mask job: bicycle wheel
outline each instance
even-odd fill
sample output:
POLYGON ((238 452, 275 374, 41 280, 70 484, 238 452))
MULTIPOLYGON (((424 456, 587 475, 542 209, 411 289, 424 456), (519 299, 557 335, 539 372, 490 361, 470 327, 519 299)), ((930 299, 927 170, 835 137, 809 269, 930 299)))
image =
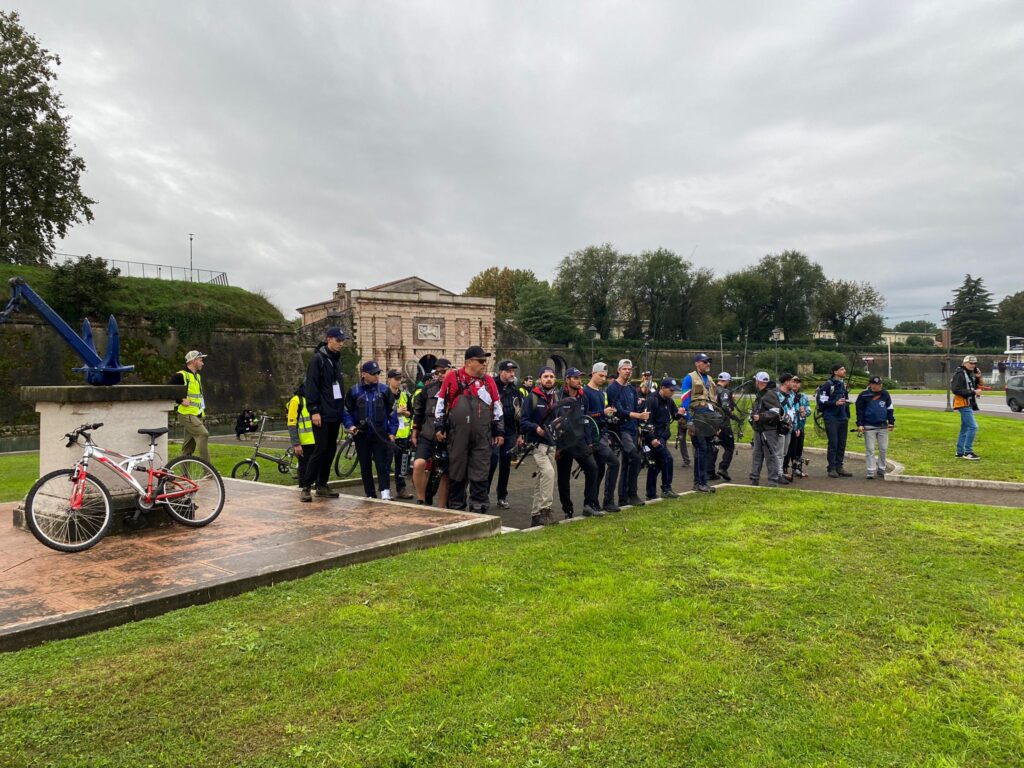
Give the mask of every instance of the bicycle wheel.
POLYGON ((109 492, 101 482, 87 475, 82 486, 81 499, 75 500, 77 485, 75 480, 76 470, 64 469, 49 473, 35 482, 26 499, 25 506, 26 521, 33 535, 44 545, 62 552, 79 552, 94 546, 106 533, 112 521, 112 502, 109 492))
POLYGON ((213 521, 220 513, 224 504, 225 493, 223 481, 218 472, 208 462, 192 456, 178 458, 169 463, 165 470, 169 475, 161 480, 162 494, 178 494, 171 498, 162 500, 172 518, 181 524, 191 527, 202 527, 213 521))
POLYGON ((238 463, 232 468, 231 475, 232 478, 254 481, 259 481, 260 468, 257 462, 253 459, 248 459, 238 463))
POLYGON ((340 478, 347 478, 353 474, 357 465, 357 455, 354 440, 350 436, 340 444, 335 460, 335 473, 340 478))

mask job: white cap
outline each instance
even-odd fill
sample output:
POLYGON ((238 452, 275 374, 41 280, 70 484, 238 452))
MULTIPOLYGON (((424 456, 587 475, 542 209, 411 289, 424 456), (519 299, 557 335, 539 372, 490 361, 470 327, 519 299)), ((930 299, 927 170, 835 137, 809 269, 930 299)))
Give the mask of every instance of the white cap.
POLYGON ((723 371, 717 376, 718 380, 731 381, 731 375, 727 372, 723 371))
POLYGON ((628 359, 621 359, 618 363, 617 369, 620 370, 624 367, 627 366, 631 368, 633 367, 632 361, 628 359))
POLYGON ((754 377, 756 381, 763 382, 767 382, 771 379, 768 373, 764 371, 760 371, 754 377))
POLYGON ((592 369, 592 373, 602 372, 607 373, 608 368, 606 363, 602 362, 598 362, 593 365, 592 369))
POLYGON ((197 350, 192 350, 187 353, 185 357, 185 362, 189 363, 197 359, 201 359, 207 357, 207 355, 202 353, 197 350))

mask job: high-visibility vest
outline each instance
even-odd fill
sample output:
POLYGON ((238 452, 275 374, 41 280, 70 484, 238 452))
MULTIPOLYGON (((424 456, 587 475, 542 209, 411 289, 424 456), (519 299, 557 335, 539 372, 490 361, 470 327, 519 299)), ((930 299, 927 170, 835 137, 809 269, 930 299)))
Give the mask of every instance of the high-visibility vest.
POLYGON ((305 398, 295 394, 288 403, 287 422, 287 426, 296 426, 297 428, 300 445, 313 445, 315 441, 313 433, 313 427, 310 414, 307 409, 305 398))
POLYGON ((410 415, 406 416, 398 415, 398 428, 396 432, 396 439, 402 439, 410 437, 412 428, 411 408, 412 400, 412 396, 406 391, 401 391, 395 408, 405 408, 410 411, 410 415))
POLYGON ((205 411, 205 406, 200 375, 186 369, 178 372, 182 375, 187 388, 187 398, 191 404, 187 406, 178 403, 177 410, 179 414, 186 415, 203 416, 205 411))

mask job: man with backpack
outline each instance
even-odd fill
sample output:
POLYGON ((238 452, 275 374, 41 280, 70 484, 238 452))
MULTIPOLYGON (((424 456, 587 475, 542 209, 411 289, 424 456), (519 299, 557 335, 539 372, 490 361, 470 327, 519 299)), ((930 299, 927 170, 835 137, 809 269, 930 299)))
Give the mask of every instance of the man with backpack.
MULTIPOLYGON (((415 457, 413 465, 413 484, 415 488, 418 504, 429 504, 434 500, 427 495, 431 467, 439 450, 433 415, 435 411, 442 380, 452 365, 446 358, 439 358, 435 364, 435 369, 413 400, 412 443, 415 450, 415 457)), ((446 474, 441 476, 437 491, 437 498, 440 505, 445 507, 447 503, 448 479, 446 474)))
POLYGON ((522 434, 532 453, 537 469, 537 481, 531 513, 531 525, 547 525, 555 522, 552 511, 554 489, 557 473, 555 463, 555 444, 546 428, 549 418, 554 414, 557 395, 555 388, 555 372, 550 366, 543 366, 536 375, 538 383, 524 400, 520 424, 522 434))
POLYGON ((594 447, 594 455, 598 468, 598 485, 604 484, 603 503, 601 509, 605 512, 618 512, 621 508, 614 503, 619 473, 619 460, 611 445, 613 438, 609 433, 608 417, 615 414, 615 409, 608 405, 604 388, 607 378, 608 366, 603 362, 598 362, 593 365, 590 381, 583 391, 587 406, 587 415, 594 419, 598 427, 601 437, 594 447))
POLYGON ((443 380, 434 413, 437 438, 448 440, 449 508, 463 510, 467 508, 466 492, 469 485, 469 512, 485 513, 488 508, 488 480, 492 448, 504 444, 503 412, 499 393, 493 378, 485 373, 486 360, 492 354, 475 345, 466 349, 464 366, 460 369, 449 371, 443 380))
POLYGON ((683 379, 679 407, 679 413, 685 417, 693 449, 694 490, 705 493, 714 492, 709 483, 715 472, 711 463, 711 438, 700 435, 692 426, 695 411, 712 411, 717 400, 715 381, 710 377, 711 359, 706 353, 699 353, 694 358, 694 370, 683 379))
POLYGON ((353 436, 366 498, 377 498, 374 480, 375 469, 381 499, 390 500, 390 457, 394 450, 398 421, 395 411, 396 398, 389 387, 379 382, 380 366, 373 360, 363 363, 360 372, 360 383, 352 387, 346 396, 344 421, 347 429, 353 436))
POLYGON ((754 379, 756 388, 755 399, 750 414, 754 435, 750 481, 753 486, 759 486, 762 465, 765 465, 767 472, 767 485, 771 487, 787 484, 781 476, 781 463, 778 459, 782 441, 778 429, 779 422, 782 416, 782 405, 774 383, 767 372, 761 371, 756 374, 754 379))
POLYGON ((728 470, 735 452, 735 436, 732 426, 734 420, 735 402, 731 389, 731 374, 723 371, 718 376, 716 387, 716 403, 726 417, 725 422, 715 439, 711 441, 710 460, 710 467, 712 475, 728 482, 732 482, 728 470), (718 449, 719 445, 723 453, 720 464, 718 460, 718 449), (717 472, 714 470, 717 464, 717 472))
POLYGON ((868 388, 858 395, 855 405, 857 430, 865 439, 866 465, 866 478, 871 481, 876 475, 876 459, 875 452, 877 447, 877 475, 880 479, 884 478, 887 465, 886 460, 889 434, 894 428, 895 423, 893 402, 890 395, 883 387, 881 377, 875 376, 870 378, 868 388))
POLYGON ((850 415, 849 410, 849 396, 845 381, 847 371, 843 364, 832 365, 830 378, 821 384, 816 391, 816 406, 823 416, 828 441, 827 456, 827 473, 830 478, 851 477, 853 474, 844 469, 845 452, 850 415))
POLYGON ((600 510, 598 499, 598 468, 593 453, 593 440, 587 429, 585 400, 580 370, 572 367, 565 373, 565 386, 559 403, 563 442, 556 446, 556 469, 558 490, 561 507, 567 519, 574 516, 574 506, 571 499, 570 478, 573 461, 579 465, 585 477, 583 517, 604 516, 604 512, 600 510))

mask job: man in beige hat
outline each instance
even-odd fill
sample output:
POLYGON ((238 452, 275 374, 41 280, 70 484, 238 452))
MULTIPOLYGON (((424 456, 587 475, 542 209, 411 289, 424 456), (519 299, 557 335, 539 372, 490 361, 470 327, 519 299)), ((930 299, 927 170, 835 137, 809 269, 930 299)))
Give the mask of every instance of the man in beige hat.
POLYGON ((209 433, 203 422, 205 414, 205 403, 200 372, 204 366, 205 354, 193 349, 185 355, 185 368, 179 371, 170 379, 169 384, 187 387, 186 397, 177 401, 176 411, 184 432, 184 440, 181 451, 181 456, 188 456, 197 451, 200 457, 208 462, 210 461, 208 442, 209 433))

